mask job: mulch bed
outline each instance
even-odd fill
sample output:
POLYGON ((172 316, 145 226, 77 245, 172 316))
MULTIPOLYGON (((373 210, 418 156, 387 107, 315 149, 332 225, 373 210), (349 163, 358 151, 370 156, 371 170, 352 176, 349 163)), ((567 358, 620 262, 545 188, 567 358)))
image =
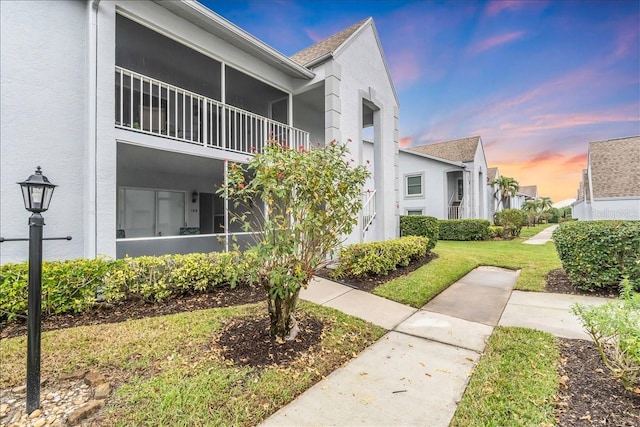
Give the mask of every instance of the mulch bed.
POLYGON ((601 426, 622 426, 635 427, 640 426, 640 395, 625 389, 620 382, 613 379, 601 359, 595 344, 589 341, 581 340, 560 339, 560 364, 559 368, 560 384, 559 394, 557 399, 556 414, 558 425, 566 427, 601 426))
POLYGON ((571 281, 564 270, 565 269, 556 269, 549 272, 546 278, 546 284, 545 288, 546 292, 589 296, 611 298, 616 298, 620 295, 617 289, 607 288, 601 288, 594 290, 585 290, 577 288, 571 281))
MULTIPOLYGON (((593 343, 582 340, 559 339, 561 357, 560 370, 561 382, 556 411, 558 425, 562 427, 593 426, 640 426, 640 394, 625 390, 620 383, 614 380, 604 366, 593 343)), ((225 326, 216 338, 216 344, 225 358, 239 365, 263 366, 273 364, 285 364, 309 352, 319 343, 324 325, 317 319, 299 312, 298 319, 301 332, 297 339, 283 344, 276 344, 270 338, 268 316, 235 319, 225 326)), ((42 325, 43 331, 79 326, 115 322, 211 308, 252 303, 264 300, 264 290, 246 286, 232 289, 225 287, 218 288, 210 293, 172 299, 159 303, 130 302, 116 305, 101 304, 96 308, 81 314, 51 316, 44 319, 42 325)), ((431 254, 386 276, 378 276, 361 279, 346 278, 342 282, 367 292, 389 280, 410 273, 436 257, 431 254)), ((617 297, 616 290, 593 292, 582 291, 573 286, 563 270, 551 271, 547 278, 546 292, 609 297, 617 297)), ((0 324, 0 338, 7 338, 26 334, 26 321, 4 325, 0 324)), ((329 270, 322 270, 319 275, 328 277, 329 270)))
POLYGON ((270 324, 268 316, 254 317, 235 319, 225 326, 219 336, 214 339, 221 350, 221 355, 227 360, 232 361, 234 365, 259 367, 271 365, 285 365, 295 360, 302 354, 313 352, 313 347, 320 343, 324 326, 322 321, 299 311, 296 316, 300 332, 294 340, 278 343, 270 336, 270 324))

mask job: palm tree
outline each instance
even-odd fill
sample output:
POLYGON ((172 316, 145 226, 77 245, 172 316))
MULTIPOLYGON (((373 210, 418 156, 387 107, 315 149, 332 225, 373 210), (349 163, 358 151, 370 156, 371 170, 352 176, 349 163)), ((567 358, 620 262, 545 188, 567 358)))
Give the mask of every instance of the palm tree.
POLYGON ((503 209, 507 209, 510 208, 510 197, 515 196, 519 189, 519 184, 514 178, 505 176, 501 176, 491 182, 492 185, 497 186, 496 190, 494 194, 495 199, 502 205, 503 209))

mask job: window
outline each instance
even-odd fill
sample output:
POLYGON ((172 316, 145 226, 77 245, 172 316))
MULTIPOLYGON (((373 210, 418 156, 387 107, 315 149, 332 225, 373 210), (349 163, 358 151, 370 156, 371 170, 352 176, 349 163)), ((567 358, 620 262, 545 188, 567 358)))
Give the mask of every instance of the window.
POLYGON ((423 215, 423 209, 408 209, 407 211, 407 215, 423 215))
POLYGON ((118 196, 118 228, 125 237, 145 237, 179 235, 181 227, 185 227, 185 192, 152 190, 148 189, 120 188, 118 196))
POLYGON ((406 196, 422 196, 423 192, 422 187, 422 174, 417 174, 415 175, 408 175, 405 177, 406 181, 406 196))

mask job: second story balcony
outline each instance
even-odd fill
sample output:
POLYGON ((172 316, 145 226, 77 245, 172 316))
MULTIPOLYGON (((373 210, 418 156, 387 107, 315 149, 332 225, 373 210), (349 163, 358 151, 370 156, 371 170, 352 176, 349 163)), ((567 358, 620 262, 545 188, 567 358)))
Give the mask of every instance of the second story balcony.
POLYGON ((301 147, 309 149, 309 133, 304 131, 268 118, 178 87, 121 67, 115 66, 115 123, 117 127, 173 139, 177 141, 240 153, 251 154, 262 150, 266 141, 272 138, 294 149, 301 147))

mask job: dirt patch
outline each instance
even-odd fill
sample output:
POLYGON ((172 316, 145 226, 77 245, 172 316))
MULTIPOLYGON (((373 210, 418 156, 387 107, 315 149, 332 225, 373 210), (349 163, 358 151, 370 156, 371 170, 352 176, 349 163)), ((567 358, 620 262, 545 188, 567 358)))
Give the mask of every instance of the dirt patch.
POLYGON ((222 356, 227 360, 232 361, 235 365, 260 367, 270 365, 286 365, 303 355, 314 352, 321 340, 324 325, 321 321, 298 310, 296 317, 300 331, 296 339, 282 343, 275 342, 270 335, 269 316, 235 318, 224 327, 214 341, 220 347, 222 356))
POLYGON ((594 343, 582 340, 559 339, 560 345, 560 358, 559 375, 561 380, 557 403, 556 417, 559 426, 564 427, 602 426, 635 427, 640 425, 640 395, 626 389, 617 381, 613 379, 603 363, 594 343))

